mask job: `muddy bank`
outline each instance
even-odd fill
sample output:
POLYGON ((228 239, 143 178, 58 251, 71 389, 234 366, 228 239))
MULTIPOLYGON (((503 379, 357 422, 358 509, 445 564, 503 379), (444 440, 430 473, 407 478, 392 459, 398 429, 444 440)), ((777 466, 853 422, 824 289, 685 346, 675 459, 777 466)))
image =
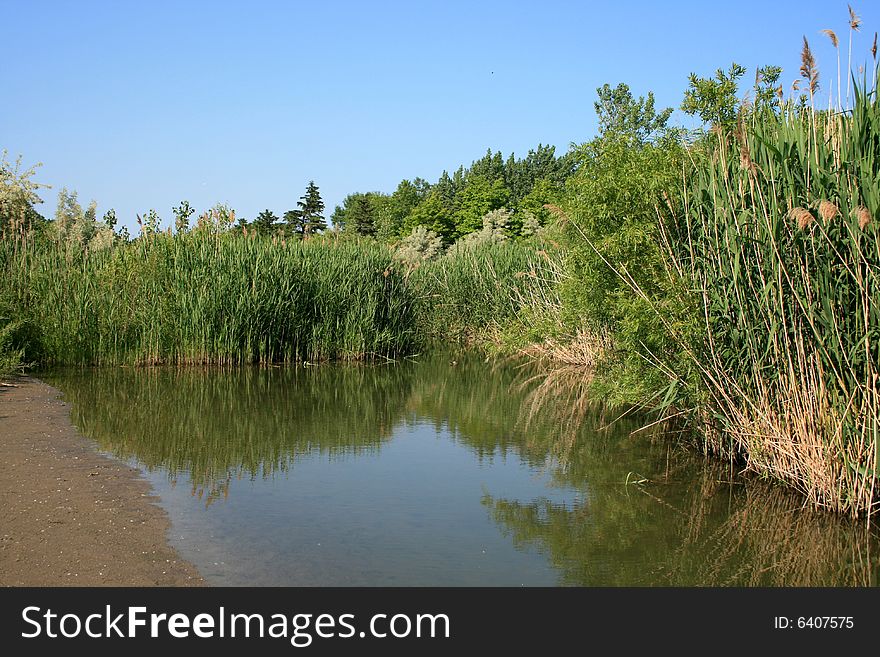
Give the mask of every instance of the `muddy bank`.
POLYGON ((149 485, 136 470, 115 459, 99 454, 92 443, 77 433, 69 418, 69 408, 55 389, 35 379, 25 378, 13 381, 16 387, 0 386, 0 507, 3 516, 0 525, 0 586, 187 586, 204 584, 195 567, 183 560, 167 542, 169 521, 164 511, 156 505, 149 485))

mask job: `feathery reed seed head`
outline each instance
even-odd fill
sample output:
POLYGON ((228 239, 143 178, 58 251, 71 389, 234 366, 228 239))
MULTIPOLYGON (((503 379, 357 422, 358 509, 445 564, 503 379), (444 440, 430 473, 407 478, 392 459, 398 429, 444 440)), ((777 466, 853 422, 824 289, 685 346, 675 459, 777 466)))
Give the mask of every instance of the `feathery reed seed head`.
POLYGON ((815 218, 810 211, 802 207, 795 207, 790 212, 790 216, 797 221, 798 226, 801 230, 805 229, 815 221, 815 218))
POLYGON ((557 217, 560 221, 564 222, 568 222, 568 217, 564 211, 558 206, 554 204, 548 203, 543 205, 544 209, 548 210, 552 214, 557 217))
POLYGON ((802 63, 800 70, 802 77, 808 81, 811 94, 815 94, 819 88, 819 74, 814 57, 812 53, 806 35, 803 38, 803 45, 801 57, 802 63))
POLYGON ((819 205, 818 212, 822 219, 827 222, 833 219, 840 214, 838 206, 831 202, 826 200, 822 200, 819 205))
POLYGON ((861 17, 856 14, 851 5, 848 4, 849 18, 850 16, 849 24, 851 29, 855 31, 859 31, 862 21, 861 17))
POLYGON ((836 34, 833 30, 829 29, 824 29, 820 32, 828 36, 832 43, 835 48, 839 48, 839 42, 838 38, 836 34))
POLYGON ((863 230, 872 222, 872 217, 870 211, 864 206, 858 206, 856 209, 856 215, 858 219, 859 228, 863 230))

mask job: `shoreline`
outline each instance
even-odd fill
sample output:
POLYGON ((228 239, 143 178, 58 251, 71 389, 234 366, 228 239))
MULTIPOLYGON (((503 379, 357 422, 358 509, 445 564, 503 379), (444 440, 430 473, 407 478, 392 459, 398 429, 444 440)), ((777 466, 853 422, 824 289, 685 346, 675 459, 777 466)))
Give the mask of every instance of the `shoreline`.
POLYGON ((94 443, 80 434, 70 421, 70 409, 58 390, 32 377, 19 377, 0 387, 0 500, 4 517, 0 530, 0 586, 201 586, 206 584, 194 566, 181 558, 168 541, 170 522, 166 512, 156 504, 157 498, 140 471, 113 457, 99 453, 94 443))

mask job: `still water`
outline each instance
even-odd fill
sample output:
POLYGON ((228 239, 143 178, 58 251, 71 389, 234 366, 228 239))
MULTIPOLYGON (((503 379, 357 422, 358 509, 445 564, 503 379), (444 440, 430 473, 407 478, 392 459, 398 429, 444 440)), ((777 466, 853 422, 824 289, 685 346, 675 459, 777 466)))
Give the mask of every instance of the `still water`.
POLYGON ((570 372, 544 373, 528 364, 439 355, 380 365, 327 364, 289 368, 112 368, 54 373, 46 378, 73 404, 73 423, 104 450, 139 467, 153 486, 172 523, 170 542, 214 585, 369 586, 704 585, 823 586, 876 585, 880 571, 880 542, 863 524, 801 509, 800 499, 755 479, 747 480, 638 429, 643 421, 606 414, 586 400, 584 380, 570 372))

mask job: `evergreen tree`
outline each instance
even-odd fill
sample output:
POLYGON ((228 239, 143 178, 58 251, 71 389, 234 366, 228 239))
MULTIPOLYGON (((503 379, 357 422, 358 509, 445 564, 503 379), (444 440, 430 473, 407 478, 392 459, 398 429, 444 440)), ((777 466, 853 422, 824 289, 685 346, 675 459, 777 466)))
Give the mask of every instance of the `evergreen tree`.
POLYGON ((325 207, 318 188, 313 181, 310 181, 304 194, 297 203, 297 209, 289 210, 284 213, 283 217, 290 235, 302 238, 319 231, 326 229, 327 225, 322 213, 325 207))
POLYGON ((368 236, 372 236, 376 234, 375 220, 373 209, 367 194, 360 194, 354 201, 353 205, 346 214, 346 225, 347 229, 360 235, 368 236))
POLYGON ((451 214, 454 210, 458 186, 449 175, 447 171, 444 170, 434 188, 438 199, 451 214))
POLYGON ((278 218, 271 210, 267 209, 259 213, 251 224, 251 228, 253 228, 257 234, 264 235, 270 235, 276 227, 276 222, 278 222, 278 218))
POLYGON ((325 230, 327 226, 323 213, 325 206, 318 189, 314 181, 310 181, 307 187, 306 192, 297 203, 302 222, 304 237, 319 231, 325 230))
POLYGON ((337 204, 330 218, 334 230, 339 231, 343 231, 346 226, 346 210, 341 206, 337 204))
POLYGON ((298 208, 297 210, 288 210, 283 215, 283 219, 286 224, 285 232, 292 237, 302 238, 305 234, 305 223, 301 212, 298 208))

